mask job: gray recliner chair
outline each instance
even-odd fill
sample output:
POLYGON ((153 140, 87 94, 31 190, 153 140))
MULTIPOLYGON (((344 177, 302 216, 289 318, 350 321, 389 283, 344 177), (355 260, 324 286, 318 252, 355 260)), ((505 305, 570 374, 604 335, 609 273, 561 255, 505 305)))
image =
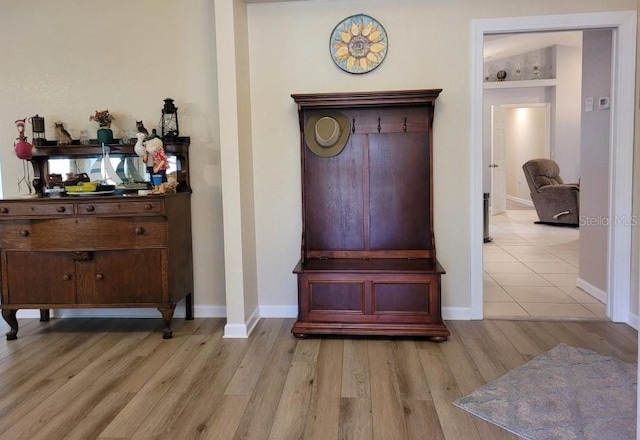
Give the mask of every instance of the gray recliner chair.
POLYGON ((579 200, 580 196, 578 184, 565 184, 559 175, 559 166, 555 161, 548 159, 533 159, 526 162, 522 167, 529 187, 532 200, 540 221, 535 223, 570 226, 579 226, 579 200))

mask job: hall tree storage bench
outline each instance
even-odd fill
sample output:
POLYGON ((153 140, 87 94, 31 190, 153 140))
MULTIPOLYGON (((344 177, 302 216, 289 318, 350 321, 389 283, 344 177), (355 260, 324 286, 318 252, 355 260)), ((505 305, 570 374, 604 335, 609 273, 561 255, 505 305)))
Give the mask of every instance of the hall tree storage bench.
POLYGON ((310 94, 293 94, 299 114, 302 182, 302 235, 301 258, 294 270, 298 280, 298 318, 291 331, 298 339, 313 334, 420 336, 436 341, 445 341, 450 334, 441 317, 441 275, 446 273, 437 260, 433 227, 432 126, 436 99, 441 89, 402 91, 310 94))
MULTIPOLYGON (((176 143, 166 145, 167 155, 175 155, 182 192, 162 195, 102 195, 0 199, 0 259, 2 283, 2 315, 12 329, 6 334, 9 340, 17 338, 18 324, 16 313, 18 309, 40 309, 41 320, 48 321, 50 309, 95 308, 158 308, 164 321, 163 339, 172 338, 171 322, 177 302, 185 298, 187 320, 193 319, 193 266, 191 232, 190 188, 188 182, 188 138, 180 138, 176 143)), ((38 146, 32 159, 36 181, 47 175, 49 159, 60 158, 77 159, 99 157, 102 152, 101 146, 72 145, 68 146, 38 146)), ((134 156, 133 145, 111 145, 111 156, 134 156)))

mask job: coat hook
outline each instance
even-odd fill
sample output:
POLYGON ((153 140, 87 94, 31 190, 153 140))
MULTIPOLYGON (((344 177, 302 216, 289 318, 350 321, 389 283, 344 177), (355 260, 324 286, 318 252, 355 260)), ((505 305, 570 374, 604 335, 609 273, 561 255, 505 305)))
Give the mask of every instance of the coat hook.
POLYGON ((352 133, 355 133, 355 118, 353 118, 352 121, 352 125, 351 129, 352 133))
POLYGON ((404 116, 404 122, 403 129, 405 133, 407 130, 407 116, 404 116))
POLYGON ((381 119, 382 118, 378 117, 378 124, 377 129, 379 134, 381 131, 381 122, 380 124, 381 119))

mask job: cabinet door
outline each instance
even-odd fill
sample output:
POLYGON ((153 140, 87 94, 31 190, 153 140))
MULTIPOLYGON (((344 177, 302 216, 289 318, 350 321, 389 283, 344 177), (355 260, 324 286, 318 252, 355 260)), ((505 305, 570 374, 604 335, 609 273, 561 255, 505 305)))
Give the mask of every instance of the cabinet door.
POLYGON ((156 303, 167 301, 166 287, 167 268, 163 249, 140 249, 136 250, 92 252, 91 260, 78 262, 76 267, 78 280, 78 303, 91 305, 156 303))
POLYGON ((75 276, 75 263, 69 252, 29 252, 7 251, 2 253, 3 297, 3 302, 9 304, 75 304, 76 281, 75 276))

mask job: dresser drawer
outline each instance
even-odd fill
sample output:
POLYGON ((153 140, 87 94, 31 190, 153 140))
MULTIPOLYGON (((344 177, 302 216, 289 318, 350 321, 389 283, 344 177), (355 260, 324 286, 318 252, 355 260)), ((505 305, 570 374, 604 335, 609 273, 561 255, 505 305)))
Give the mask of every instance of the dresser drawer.
POLYGON ((101 215, 105 214, 122 215, 134 215, 159 214, 163 212, 163 204, 161 200, 135 201, 130 200, 114 201, 94 201, 77 202, 77 211, 79 215, 101 215))
POLYGON ((59 251, 73 251, 119 249, 130 249, 156 247, 165 247, 167 242, 167 226, 164 216, 157 217, 65 218, 38 220, 20 220, 0 222, 0 245, 4 250, 59 251))
POLYGON ((59 203, 29 203, 25 202, 19 203, 0 203, 0 221, 4 218, 35 216, 68 215, 74 215, 74 204, 62 201, 59 203))

